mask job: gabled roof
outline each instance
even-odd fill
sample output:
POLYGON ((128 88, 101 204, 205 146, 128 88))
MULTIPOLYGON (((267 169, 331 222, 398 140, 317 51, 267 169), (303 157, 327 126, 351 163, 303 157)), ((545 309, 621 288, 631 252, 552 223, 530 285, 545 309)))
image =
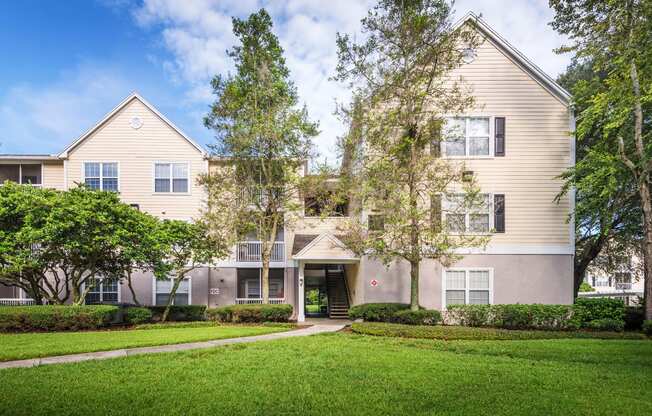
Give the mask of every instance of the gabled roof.
POLYGON ((109 120, 113 116, 135 99, 139 101, 155 114, 170 127, 180 135, 201 153, 204 157, 208 157, 206 150, 194 141, 162 114, 152 105, 136 92, 133 92, 104 117, 95 125, 84 133, 76 140, 65 148, 62 152, 58 154, 58 158, 67 158, 69 152, 80 144, 109 120))
POLYGON ((519 51, 482 19, 472 12, 469 12, 454 25, 454 30, 469 22, 489 39, 518 66, 525 71, 537 82, 565 105, 569 105, 571 100, 571 94, 562 87, 551 77, 519 51))
POLYGON ((333 260, 342 261, 355 261, 359 260, 359 256, 355 255, 345 244, 331 233, 325 232, 316 237, 306 245, 297 253, 293 255, 293 260, 314 260, 329 261, 333 260), (319 246, 323 241, 327 246, 328 254, 326 255, 319 253, 311 253, 313 248, 319 246))

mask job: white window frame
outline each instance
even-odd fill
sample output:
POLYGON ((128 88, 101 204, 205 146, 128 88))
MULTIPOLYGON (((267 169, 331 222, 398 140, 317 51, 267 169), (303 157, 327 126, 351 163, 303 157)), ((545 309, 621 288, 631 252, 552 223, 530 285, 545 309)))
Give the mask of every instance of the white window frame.
POLYGON ((191 162, 187 161, 155 161, 152 166, 152 191, 153 195, 191 195, 192 184, 191 177, 192 177, 191 170, 191 162), (173 192, 173 181, 174 179, 173 174, 174 168, 172 166, 176 164, 185 164, 187 169, 187 174, 188 188, 187 192, 173 192), (156 192, 156 166, 160 164, 170 164, 170 176, 169 180, 170 184, 170 192, 156 192))
MULTIPOLYGON (((488 235, 492 234, 495 227, 494 193, 480 192, 480 195, 486 195, 489 201, 488 205, 489 223, 489 229, 487 232, 471 231, 470 229, 470 215, 481 213, 483 212, 464 211, 465 219, 465 232, 450 232, 451 234, 464 235, 470 234, 477 235, 488 235)), ((442 207, 441 211, 442 219, 441 217, 442 224, 448 224, 447 217, 447 195, 464 195, 464 192, 451 192, 447 194, 442 194, 442 207)))
MULTIPOLYGON (((122 284, 121 280, 116 278, 117 282, 117 299, 116 303, 121 303, 122 299, 121 293, 122 291, 122 284)), ((99 280, 100 287, 100 292, 99 290, 100 298, 100 303, 104 302, 103 301, 104 293, 103 286, 103 282, 104 278, 102 277, 97 277, 95 278, 98 282, 99 280)), ((86 281, 85 281, 82 286, 82 290, 85 291, 86 287, 86 281)), ((86 304, 86 299, 84 299, 84 304, 86 304)))
POLYGON ((494 304, 494 269, 489 267, 452 267, 448 268, 442 268, 441 279, 441 302, 442 310, 447 310, 446 299, 446 294, 447 290, 446 285, 446 271, 461 271, 465 272, 465 305, 468 305, 469 293, 472 290, 480 290, 478 289, 470 289, 469 280, 470 271, 485 271, 489 272, 489 303, 490 305, 494 304))
POLYGON ((117 183, 118 189, 114 192, 120 192, 121 188, 121 167, 119 161, 102 161, 86 160, 82 162, 81 169, 81 176, 85 185, 86 181, 86 170, 85 168, 86 164, 100 164, 99 172, 100 188, 99 190, 104 191, 104 187, 103 180, 104 179, 103 172, 103 164, 117 164, 117 183))
POLYGON ((495 118, 500 116, 489 115, 485 114, 473 114, 469 115, 448 115, 443 118, 447 121, 450 119, 459 118, 465 119, 465 155, 446 155, 446 137, 442 134, 440 145, 440 153, 442 158, 453 159, 493 159, 495 156, 495 140, 491 140, 495 137, 494 129, 495 131, 495 118), (471 118, 483 118, 488 119, 489 123, 489 155, 469 155, 469 138, 468 134, 470 121, 471 118))
MULTIPOLYGON (((152 306, 157 306, 156 301, 157 290, 156 285, 157 280, 165 280, 163 279, 157 279, 156 276, 152 276, 152 306)), ((188 305, 192 305, 192 276, 187 276, 183 279, 188 281, 188 305)), ((171 280, 171 284, 175 284, 174 283, 175 276, 169 276, 168 279, 171 280)), ((174 299, 171 304, 174 305, 174 299)))

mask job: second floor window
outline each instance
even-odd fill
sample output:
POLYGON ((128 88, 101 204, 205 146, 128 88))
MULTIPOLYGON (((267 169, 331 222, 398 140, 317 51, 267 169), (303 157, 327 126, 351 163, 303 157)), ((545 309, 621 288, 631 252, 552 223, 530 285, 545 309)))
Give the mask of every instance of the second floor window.
POLYGON ((463 233, 467 232, 478 233, 488 233, 491 229, 492 225, 491 220, 492 213, 491 208, 491 199, 489 194, 481 194, 478 200, 472 205, 466 202, 464 194, 452 194, 446 196, 444 209, 446 224, 450 232, 457 233, 463 233))
POLYGON ((117 192, 118 190, 119 175, 118 164, 117 162, 84 162, 84 181, 85 185, 92 189, 117 192))
POLYGON ((491 151, 490 146, 490 126, 488 117, 456 117, 447 120, 444 130, 444 153, 446 156, 459 157, 482 156, 489 156, 491 151))
POLYGON ((189 190, 189 165, 185 162, 179 163, 155 163, 155 178, 154 189, 156 193, 187 193, 189 190))

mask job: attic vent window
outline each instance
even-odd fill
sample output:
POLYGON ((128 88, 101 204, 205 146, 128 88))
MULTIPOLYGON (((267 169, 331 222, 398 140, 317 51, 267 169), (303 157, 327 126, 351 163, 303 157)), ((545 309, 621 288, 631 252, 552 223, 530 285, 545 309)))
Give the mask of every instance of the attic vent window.
POLYGON ((475 60, 477 55, 476 51, 472 48, 467 48, 462 51, 462 59, 466 64, 470 64, 471 63, 475 60))
POLYGON ((130 121, 130 126, 134 129, 138 129, 142 127, 143 123, 143 121, 138 117, 133 117, 130 121))

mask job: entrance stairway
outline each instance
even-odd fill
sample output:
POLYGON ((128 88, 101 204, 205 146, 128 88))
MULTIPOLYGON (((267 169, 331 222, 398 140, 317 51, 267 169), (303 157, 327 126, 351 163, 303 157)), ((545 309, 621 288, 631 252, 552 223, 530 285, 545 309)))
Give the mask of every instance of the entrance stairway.
POLYGON ((349 302, 347 285, 343 267, 338 265, 339 266, 327 266, 325 272, 329 306, 329 318, 334 319, 347 319, 348 317, 349 302))

